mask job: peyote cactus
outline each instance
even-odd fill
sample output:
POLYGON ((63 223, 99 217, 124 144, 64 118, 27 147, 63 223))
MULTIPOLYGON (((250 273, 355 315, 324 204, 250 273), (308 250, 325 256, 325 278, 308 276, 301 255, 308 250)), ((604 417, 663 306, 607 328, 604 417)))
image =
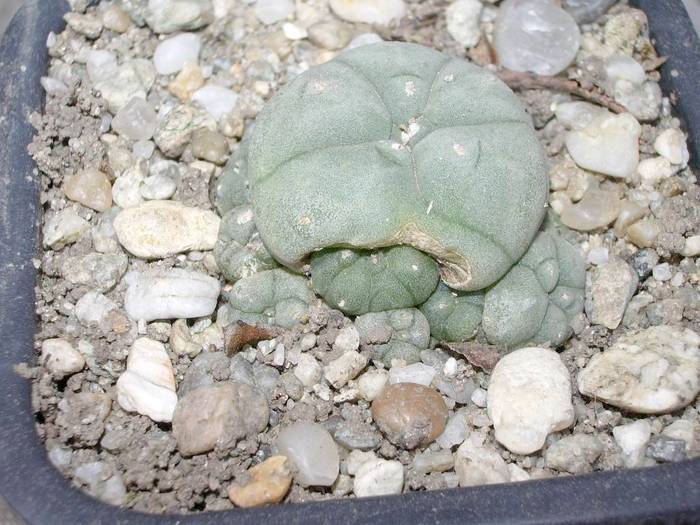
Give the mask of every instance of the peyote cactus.
MULTIPOLYGON (((333 306, 351 315, 422 305, 436 337, 463 340, 474 337, 480 326, 491 339, 507 345, 549 338, 558 342, 569 332, 568 321, 581 301, 571 300, 563 291, 580 288, 578 275, 569 282, 566 273, 576 265, 557 251, 560 242, 549 234, 532 244, 544 217, 548 190, 544 159, 529 118, 513 93, 489 71, 416 44, 383 43, 356 48, 300 75, 279 91, 262 110, 217 188, 217 206, 222 213, 236 214, 249 199, 254 221, 264 246, 252 259, 268 264, 267 254, 292 271, 310 271, 315 291, 333 306), (525 321, 516 315, 513 304, 529 313, 525 321), (538 306, 530 310, 528 297, 538 306)), ((226 276, 238 277, 241 256, 249 257, 251 231, 227 251, 234 235, 223 227, 217 259, 226 276)))

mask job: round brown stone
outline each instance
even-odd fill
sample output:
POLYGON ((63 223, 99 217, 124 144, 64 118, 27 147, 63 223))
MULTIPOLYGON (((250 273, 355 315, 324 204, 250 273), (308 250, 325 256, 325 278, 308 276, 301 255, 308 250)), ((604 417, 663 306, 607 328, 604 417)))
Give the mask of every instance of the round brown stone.
POLYGON ((373 401, 371 409, 373 417, 379 428, 392 443, 405 449, 411 449, 421 446, 426 446, 437 438, 444 430, 448 416, 448 410, 441 396, 437 391, 422 385, 411 383, 398 383, 388 387, 373 401))

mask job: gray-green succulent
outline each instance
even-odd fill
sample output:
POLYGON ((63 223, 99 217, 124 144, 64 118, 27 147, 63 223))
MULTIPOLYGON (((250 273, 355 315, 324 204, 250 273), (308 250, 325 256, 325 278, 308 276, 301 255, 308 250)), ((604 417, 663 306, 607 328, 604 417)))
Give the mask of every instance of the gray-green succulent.
POLYGON ((435 338, 466 341, 481 329, 491 341, 512 346, 529 340, 559 342, 570 333, 570 319, 580 311, 581 267, 576 252, 552 233, 538 234, 545 212, 548 189, 544 158, 530 119, 514 94, 490 72, 467 62, 415 44, 382 43, 349 50, 293 79, 266 104, 217 185, 216 206, 224 215, 216 257, 223 272, 231 281, 242 277, 253 264, 258 271, 272 266, 273 259, 293 272, 310 272, 314 290, 332 306, 352 316, 421 305, 435 338), (251 213, 256 231, 241 228, 232 214, 251 213), (264 246, 252 243, 259 238, 264 246))
POLYGON ((408 364, 420 361, 420 352, 428 348, 430 341, 430 326, 426 318, 421 311, 413 308, 367 313, 356 318, 355 325, 360 336, 360 342, 373 350, 373 358, 391 367, 391 361, 398 358, 408 364))

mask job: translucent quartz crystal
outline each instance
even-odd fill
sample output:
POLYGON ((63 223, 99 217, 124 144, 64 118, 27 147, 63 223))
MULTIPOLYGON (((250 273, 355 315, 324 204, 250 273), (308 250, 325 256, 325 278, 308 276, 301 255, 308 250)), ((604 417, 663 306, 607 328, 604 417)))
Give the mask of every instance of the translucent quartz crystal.
POLYGON ((112 122, 112 127, 116 132, 125 137, 132 140, 141 141, 149 140, 155 132, 157 116, 152 106, 144 100, 139 98, 134 98, 124 107, 118 111, 112 122))
POLYGON ((320 425, 313 423, 296 423, 281 430, 276 443, 279 453, 288 457, 294 471, 294 478, 303 485, 310 486, 331 486, 335 481, 339 472, 339 456, 337 446, 328 432, 320 425))
POLYGON ((556 75, 565 69, 574 59, 580 44, 580 31, 572 16, 562 9, 553 0, 506 0, 502 5, 495 27, 494 44, 500 63, 513 71, 529 71, 544 75, 556 75))

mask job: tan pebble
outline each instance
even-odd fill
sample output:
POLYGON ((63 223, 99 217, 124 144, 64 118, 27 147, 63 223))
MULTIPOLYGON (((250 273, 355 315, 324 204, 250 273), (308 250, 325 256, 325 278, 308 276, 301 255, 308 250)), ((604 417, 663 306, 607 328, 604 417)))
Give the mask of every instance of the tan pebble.
POLYGON ((193 133, 191 145, 192 151, 195 157, 216 164, 223 164, 227 158, 229 151, 228 143, 225 137, 220 133, 205 128, 201 128, 193 133))
POLYGON ((253 480, 245 485, 234 485, 229 488, 228 493, 229 498, 236 506, 246 508, 259 506, 267 504, 280 502, 286 495, 291 485, 292 478, 287 465, 287 460, 285 456, 278 455, 271 457, 247 471, 253 480))
POLYGON ((422 385, 411 383, 397 383, 386 388, 373 402, 371 407, 372 415, 379 428, 393 444, 406 449, 410 449, 427 445, 435 440, 444 430, 448 415, 448 410, 442 397, 437 391, 422 385))
POLYGON ((629 225, 643 218, 648 210, 629 200, 623 200, 620 207, 620 212, 614 226, 616 234, 620 237, 624 236, 629 225))
POLYGON ((686 184, 684 180, 676 176, 672 176, 664 180, 663 179, 659 185, 659 191, 664 197, 669 198, 682 194, 686 191, 686 184))
POLYGON ((170 83, 168 87, 171 93, 177 97, 183 102, 188 102, 191 98, 193 93, 204 85, 205 80, 200 67, 196 64, 186 63, 174 80, 170 83))
POLYGON ((108 175, 93 168, 90 168, 66 177, 63 186, 63 190, 68 198, 94 210, 102 212, 108 209, 112 206, 112 189, 108 175))
POLYGON ((117 5, 111 5, 102 13, 102 23, 106 29, 119 33, 124 33, 131 27, 132 23, 131 19, 127 13, 122 8, 117 5))
POLYGON ((595 189, 589 189, 584 195, 580 202, 564 207, 560 216, 562 221, 566 226, 579 231, 591 231, 606 226, 615 220, 618 216, 620 212, 620 200, 617 193, 595 189))
POLYGON ((651 247, 660 233, 660 228, 656 221, 652 219, 645 219, 634 223, 627 228, 627 239, 638 247, 643 248, 651 247))

